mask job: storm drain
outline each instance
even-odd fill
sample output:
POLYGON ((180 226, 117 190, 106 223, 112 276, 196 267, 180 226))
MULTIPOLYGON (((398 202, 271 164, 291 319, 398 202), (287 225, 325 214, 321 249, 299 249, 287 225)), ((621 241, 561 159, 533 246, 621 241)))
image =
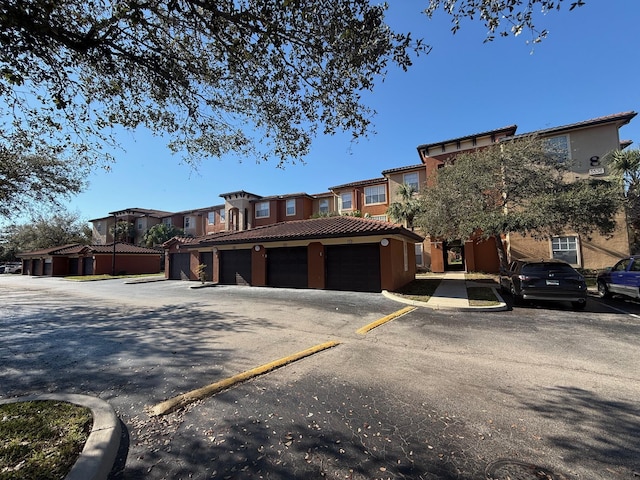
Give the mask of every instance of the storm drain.
POLYGON ((491 463, 485 468, 486 480, 563 480, 565 476, 556 476, 548 469, 530 463, 509 459, 501 459, 491 463))

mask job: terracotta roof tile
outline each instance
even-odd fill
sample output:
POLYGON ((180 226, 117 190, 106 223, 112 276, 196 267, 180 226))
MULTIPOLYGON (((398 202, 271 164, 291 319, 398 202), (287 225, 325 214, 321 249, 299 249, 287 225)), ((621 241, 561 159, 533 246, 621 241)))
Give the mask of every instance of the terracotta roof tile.
POLYGON ((638 114, 634 111, 629 111, 600 117, 571 124, 539 130, 523 134, 518 135, 518 137, 534 134, 541 135, 584 127, 588 127, 602 124, 619 122, 623 125, 627 123, 638 114))
POLYGON ((371 219, 348 216, 338 216, 278 223, 239 232, 226 232, 208 237, 198 237, 197 245, 218 245, 254 242, 265 242, 302 240, 377 235, 390 235, 395 234, 404 236, 416 242, 422 241, 422 237, 399 225, 371 219))
MULTIPOLYGON (((54 256, 78 254, 85 251, 95 253, 113 253, 113 243, 102 245, 88 245, 72 244, 56 247, 28 252, 24 252, 18 255, 27 257, 40 256, 54 256)), ((161 250, 138 246, 131 244, 116 242, 116 253, 125 254, 161 254, 161 250)))
POLYGON ((354 187, 372 185, 382 184, 386 184, 388 180, 384 177, 380 177, 382 178, 378 178, 358 181, 353 182, 332 187, 330 187, 330 190, 334 190, 343 188, 348 187, 354 187))

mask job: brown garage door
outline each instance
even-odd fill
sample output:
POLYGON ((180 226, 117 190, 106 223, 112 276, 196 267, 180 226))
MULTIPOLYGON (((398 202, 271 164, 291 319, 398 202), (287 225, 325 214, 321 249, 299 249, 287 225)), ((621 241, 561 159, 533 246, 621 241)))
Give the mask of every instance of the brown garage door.
POLYGON ((171 253, 169 261, 170 261, 169 270, 169 278, 175 280, 189 280, 190 278, 189 272, 190 272, 190 253, 171 253))
POLYGON ((226 250, 219 252, 220 266, 220 283, 224 284, 241 285, 251 285, 251 250, 226 250))
POLYGON ((275 287, 304 288, 308 288, 308 270, 307 247, 292 247, 290 248, 276 248, 267 250, 267 285, 275 287))
POLYGON ((326 281, 327 289, 336 290, 371 292, 381 292, 379 244, 348 245, 327 246, 325 263, 326 267, 326 281))

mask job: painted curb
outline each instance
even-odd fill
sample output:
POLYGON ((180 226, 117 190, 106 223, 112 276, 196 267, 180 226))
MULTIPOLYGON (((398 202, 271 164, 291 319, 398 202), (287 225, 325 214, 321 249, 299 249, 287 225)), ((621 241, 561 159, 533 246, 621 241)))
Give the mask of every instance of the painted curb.
POLYGON ((183 394, 164 401, 150 408, 149 413, 150 416, 158 416, 170 413, 198 400, 206 398, 250 379, 264 374, 306 357, 339 345, 341 342, 333 341, 329 341, 263 365, 243 372, 206 386, 183 394))
POLYGON ((31 401, 42 401, 46 400, 61 401, 89 408, 93 416, 93 426, 85 445, 78 459, 64 480, 106 480, 113 467, 119 447, 121 431, 120 422, 112 407, 107 402, 96 397, 74 394, 55 394, 51 393, 0 400, 0 404, 4 404, 31 401))
POLYGON ((416 307, 404 307, 403 309, 399 310, 377 320, 356 330, 356 333, 359 334, 364 335, 370 331, 401 316, 416 310, 416 307))

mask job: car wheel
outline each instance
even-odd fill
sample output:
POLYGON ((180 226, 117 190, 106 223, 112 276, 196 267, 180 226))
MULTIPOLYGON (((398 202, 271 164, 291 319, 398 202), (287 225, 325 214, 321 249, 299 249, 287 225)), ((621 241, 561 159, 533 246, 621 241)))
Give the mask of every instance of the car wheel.
POLYGON ((606 284, 604 281, 598 281, 597 284, 598 294, 600 298, 609 298, 611 297, 611 293, 610 293, 606 284))
POLYGON ((572 302, 572 306, 574 310, 584 310, 586 306, 586 301, 578 301, 576 302, 572 302))

